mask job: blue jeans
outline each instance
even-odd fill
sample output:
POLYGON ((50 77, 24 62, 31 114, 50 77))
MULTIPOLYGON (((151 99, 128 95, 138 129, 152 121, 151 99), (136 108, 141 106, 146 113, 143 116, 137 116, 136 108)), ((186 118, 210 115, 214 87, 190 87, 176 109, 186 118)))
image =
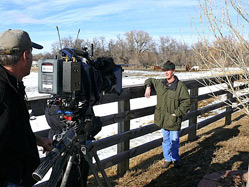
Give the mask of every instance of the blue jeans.
POLYGON ((169 162, 172 161, 176 161, 180 159, 179 152, 179 131, 171 131, 163 129, 162 128, 163 140, 162 144, 163 152, 163 153, 165 161, 169 162))

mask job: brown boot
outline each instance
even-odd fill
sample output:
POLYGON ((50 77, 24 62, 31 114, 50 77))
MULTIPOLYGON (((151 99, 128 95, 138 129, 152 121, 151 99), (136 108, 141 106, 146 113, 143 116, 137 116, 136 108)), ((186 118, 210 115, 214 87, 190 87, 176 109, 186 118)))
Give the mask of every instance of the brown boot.
POLYGON ((169 167, 171 163, 171 160, 170 162, 164 161, 164 164, 163 162, 162 168, 164 168, 164 169, 169 167))

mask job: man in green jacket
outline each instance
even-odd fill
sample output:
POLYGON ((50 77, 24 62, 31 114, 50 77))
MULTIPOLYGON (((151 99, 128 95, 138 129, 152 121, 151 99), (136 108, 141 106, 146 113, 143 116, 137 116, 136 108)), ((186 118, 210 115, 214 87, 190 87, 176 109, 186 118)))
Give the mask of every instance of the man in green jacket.
POLYGON ((174 167, 178 168, 180 167, 179 160, 180 159, 179 152, 179 131, 181 128, 182 117, 187 113, 190 108, 190 97, 187 89, 185 85, 174 75, 175 71, 175 64, 169 61, 167 61, 162 68, 165 73, 165 79, 158 79, 150 78, 145 81, 146 90, 145 91, 145 97, 149 98, 151 94, 151 86, 155 89, 157 96, 157 103, 155 111, 154 120, 155 124, 159 126, 162 129, 163 139, 162 145, 164 158, 165 159, 162 167, 167 168, 172 162, 174 165, 174 167))

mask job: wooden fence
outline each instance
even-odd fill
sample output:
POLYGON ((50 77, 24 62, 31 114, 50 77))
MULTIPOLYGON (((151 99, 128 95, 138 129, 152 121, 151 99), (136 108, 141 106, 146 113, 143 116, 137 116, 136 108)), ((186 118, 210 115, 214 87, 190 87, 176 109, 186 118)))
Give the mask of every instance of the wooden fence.
MULTIPOLYGON (((118 125, 118 134, 95 141, 88 146, 88 149, 91 156, 95 158, 96 162, 100 164, 103 170, 112 166, 117 165, 117 171, 119 175, 123 175, 129 168, 129 159, 139 155, 159 146, 161 146, 162 138, 157 139, 130 149, 130 140, 140 137, 159 130, 159 128, 154 124, 149 124, 139 128, 130 130, 130 120, 154 114, 155 106, 151 106, 132 110, 130 108, 130 103, 131 99, 144 97, 144 88, 143 84, 138 86, 129 87, 123 88, 122 95, 106 94, 101 101, 101 104, 104 104, 114 102, 118 102, 118 113, 101 117, 100 119, 104 127, 105 126, 117 123, 118 125), (97 151, 114 145, 117 145, 117 154, 108 158, 106 158, 100 161, 97 155, 97 151)), ((243 106, 238 106, 233 108, 225 103, 235 102, 236 100, 233 95, 225 90, 220 90, 210 93, 199 95, 198 91, 200 87, 204 87, 207 85, 212 85, 215 83, 219 84, 221 80, 230 79, 234 82, 240 79, 240 75, 234 75, 227 77, 227 76, 215 78, 183 81, 190 91, 191 101, 191 110, 183 117, 183 121, 189 120, 189 125, 185 128, 180 130, 180 136, 187 135, 189 140, 193 140, 196 139, 196 131, 220 119, 225 117, 225 124, 231 124, 231 114, 243 106), (218 102, 214 104, 198 108, 198 102, 217 96, 223 95, 226 94, 227 100, 218 102), (216 109, 225 108, 227 109, 223 112, 208 118, 200 122, 197 122, 197 117, 216 109)), ((44 115, 44 111, 46 106, 46 98, 39 98, 35 99, 29 100, 29 104, 32 109, 32 112, 34 116, 44 115)), ((43 136, 47 136, 49 130, 43 130, 35 133, 43 136)), ((236 87, 237 90, 242 90, 248 87, 248 83, 236 87)), ((95 167, 98 168, 95 162, 95 167)), ((155 96, 155 93, 151 94, 155 96)), ((245 97, 248 97, 248 93, 245 97)))

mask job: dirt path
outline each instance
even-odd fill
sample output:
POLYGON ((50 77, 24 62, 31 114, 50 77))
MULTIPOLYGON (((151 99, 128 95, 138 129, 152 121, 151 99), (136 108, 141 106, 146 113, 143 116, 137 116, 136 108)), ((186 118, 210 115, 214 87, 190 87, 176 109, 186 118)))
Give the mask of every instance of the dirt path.
MULTIPOLYGON (((186 141, 187 137, 185 136, 181 138, 181 144, 180 151, 182 167, 178 169, 171 167, 167 169, 161 169, 163 159, 161 147, 152 150, 131 160, 130 165, 130 170, 122 177, 116 176, 116 167, 111 168, 106 171, 110 181, 113 186, 121 187, 125 186, 166 187, 190 187, 197 186, 204 175, 218 171, 231 170, 246 170, 249 156, 249 132, 248 128, 249 122, 249 118, 241 113, 238 112, 233 115, 232 125, 224 126, 224 120, 221 120, 202 129, 197 132, 198 140, 191 142, 186 141)), ((89 181, 89 186, 97 186, 94 180, 90 176, 89 181)))

